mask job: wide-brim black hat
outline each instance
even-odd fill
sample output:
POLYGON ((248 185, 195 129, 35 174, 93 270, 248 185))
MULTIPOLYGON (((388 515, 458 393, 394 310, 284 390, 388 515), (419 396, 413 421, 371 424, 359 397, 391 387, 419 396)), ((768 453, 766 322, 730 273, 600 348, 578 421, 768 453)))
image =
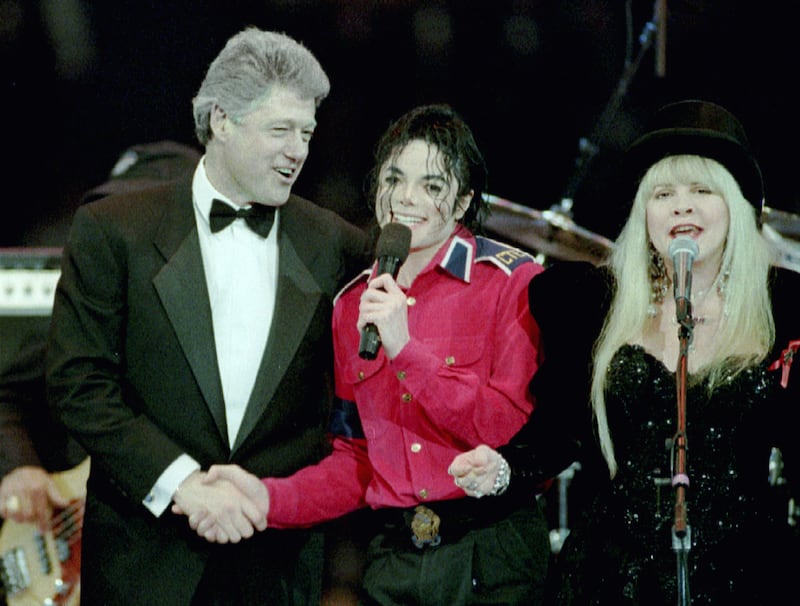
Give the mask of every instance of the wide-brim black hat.
POLYGON ((631 144, 626 153, 625 163, 627 175, 637 187, 640 180, 650 166, 667 156, 680 155, 696 155, 714 159, 726 167, 736 180, 744 196, 760 215, 764 201, 764 188, 761 170, 752 152, 743 127, 737 118, 725 108, 710 102, 698 100, 686 100, 664 106, 655 115, 649 130, 631 144))

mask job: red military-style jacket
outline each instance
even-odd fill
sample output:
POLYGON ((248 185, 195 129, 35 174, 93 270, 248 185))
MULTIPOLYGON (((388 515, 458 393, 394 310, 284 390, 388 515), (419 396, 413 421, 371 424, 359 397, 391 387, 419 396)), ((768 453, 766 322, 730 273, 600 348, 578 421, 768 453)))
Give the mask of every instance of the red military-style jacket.
POLYGON ((376 268, 364 272, 341 292, 336 302, 333 318, 336 390, 339 405, 332 423, 333 453, 322 461, 287 478, 266 480, 271 499, 269 525, 275 528, 305 526, 335 518, 361 507, 410 507, 420 503, 460 498, 465 495, 446 472, 455 455, 483 443, 493 446, 505 444, 524 424, 535 405, 527 387, 540 362, 539 330, 528 310, 528 283, 544 268, 528 254, 493 240, 475 236, 460 225, 406 292, 410 341, 392 361, 380 349, 375 360, 365 360, 358 356, 360 337, 357 325, 360 297, 376 268))

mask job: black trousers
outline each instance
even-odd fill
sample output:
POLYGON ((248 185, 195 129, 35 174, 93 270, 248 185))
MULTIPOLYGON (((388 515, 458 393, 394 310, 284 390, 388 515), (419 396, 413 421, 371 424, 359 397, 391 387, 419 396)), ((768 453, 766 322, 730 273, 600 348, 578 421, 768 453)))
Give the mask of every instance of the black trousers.
POLYGON ((255 545, 256 538, 246 539, 232 550, 223 545, 213 553, 206 565, 202 578, 193 595, 191 606, 318 606, 321 600, 322 586, 324 547, 323 533, 314 531, 268 530, 259 545, 255 545))
MULTIPOLYGON (((494 501, 500 512, 486 520, 464 516, 455 524, 447 524, 447 513, 442 513, 442 534, 439 543, 417 547, 412 540, 413 533, 408 526, 385 521, 370 543, 367 550, 361 603, 365 606, 450 606, 492 604, 537 606, 543 603, 545 581, 550 555, 549 533, 544 516, 534 500, 524 506, 504 511, 499 498, 494 501)), ((491 503, 491 498, 482 499, 481 507, 491 503)), ((464 500, 467 507, 475 499, 464 500)), ((436 512, 437 503, 429 505, 436 512)))
POLYGON ((217 557, 208 565, 192 599, 191 606, 243 606, 247 603, 244 600, 233 564, 233 560, 217 557))

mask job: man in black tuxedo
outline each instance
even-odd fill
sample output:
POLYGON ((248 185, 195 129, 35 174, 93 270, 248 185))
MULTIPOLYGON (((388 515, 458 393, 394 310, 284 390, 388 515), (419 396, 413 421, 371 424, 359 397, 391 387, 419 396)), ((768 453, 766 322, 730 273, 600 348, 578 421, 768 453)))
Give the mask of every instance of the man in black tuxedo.
MULTIPOLYGON (((51 310, 47 301, 15 299, 13 290, 5 302, 0 294, 0 422, 0 518, 11 519, 18 523, 31 523, 48 530, 54 510, 68 503, 53 482, 51 473, 68 471, 84 461, 86 454, 53 416, 46 403, 44 371, 45 350, 51 310)), ((164 140, 133 145, 120 155, 105 181, 87 192, 81 199, 83 203, 113 194, 159 186, 192 174, 201 155, 196 148, 173 141, 164 140)), ((0 249, 0 272, 6 269, 50 270, 59 266, 62 249, 49 247, 0 249)), ((20 282, 18 289, 28 288, 24 282, 20 282)))
POLYGON ((92 457, 83 534, 81 604, 239 605, 320 603, 324 541, 320 531, 264 532, 265 520, 252 495, 230 493, 203 482, 204 470, 214 463, 233 462, 260 476, 286 475, 321 458, 329 446, 325 436, 329 408, 331 355, 330 319, 333 298, 342 284, 369 261, 368 236, 333 213, 290 193, 308 154, 317 108, 329 91, 328 77, 310 51, 288 36, 249 27, 231 38, 211 65, 193 102, 197 137, 206 149, 192 177, 164 187, 117 195, 83 205, 76 212, 64 254, 61 278, 56 292, 47 355, 47 396, 62 421, 92 457), (171 503, 186 512, 204 510, 216 517, 230 542, 214 545, 196 536, 183 516, 171 513, 171 503))

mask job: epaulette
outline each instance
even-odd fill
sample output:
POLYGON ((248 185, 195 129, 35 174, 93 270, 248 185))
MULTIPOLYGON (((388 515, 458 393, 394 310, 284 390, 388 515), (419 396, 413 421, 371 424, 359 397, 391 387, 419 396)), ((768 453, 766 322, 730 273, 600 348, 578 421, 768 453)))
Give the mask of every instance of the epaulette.
POLYGON ((476 236, 476 262, 490 262, 502 269, 509 275, 519 266, 525 263, 535 262, 534 257, 530 254, 506 243, 497 241, 483 236, 476 236))

